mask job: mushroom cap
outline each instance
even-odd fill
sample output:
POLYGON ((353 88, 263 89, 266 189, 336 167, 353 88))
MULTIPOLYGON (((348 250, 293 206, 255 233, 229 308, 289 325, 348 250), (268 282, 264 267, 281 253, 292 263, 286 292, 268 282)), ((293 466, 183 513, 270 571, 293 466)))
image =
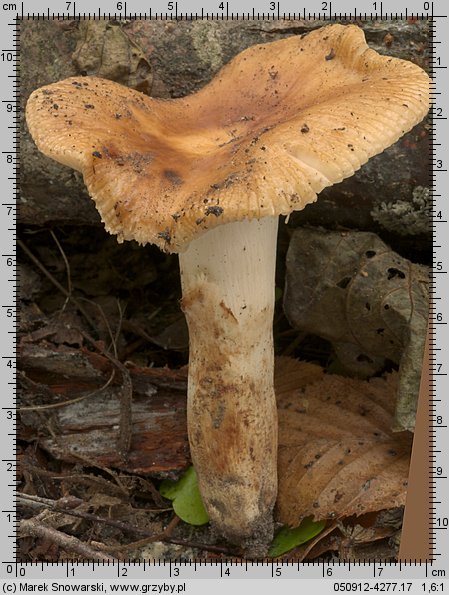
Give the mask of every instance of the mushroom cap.
POLYGON ((409 62, 380 55, 367 46, 362 30, 356 26, 335 24, 318 29, 308 34, 250 47, 232 60, 199 92, 183 98, 171 100, 154 99, 110 81, 93 77, 73 77, 34 91, 27 102, 26 115, 29 129, 39 149, 48 156, 81 172, 107 230, 118 236, 119 241, 134 239, 143 244, 151 242, 170 252, 183 251, 190 241, 210 228, 227 222, 291 213, 314 201, 321 190, 350 176, 370 158, 394 143, 426 115, 429 104, 429 78, 423 70, 409 62))

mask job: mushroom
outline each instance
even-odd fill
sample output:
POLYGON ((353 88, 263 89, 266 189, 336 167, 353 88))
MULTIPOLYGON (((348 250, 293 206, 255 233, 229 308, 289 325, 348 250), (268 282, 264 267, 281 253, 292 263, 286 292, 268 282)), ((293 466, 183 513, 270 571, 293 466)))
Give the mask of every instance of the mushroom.
POLYGON ((276 240, 279 215, 302 209, 324 188, 349 177, 369 159, 399 139, 427 114, 429 102, 429 79, 422 69, 409 62, 379 55, 366 45, 362 30, 356 26, 334 24, 307 34, 251 47, 238 55, 202 90, 182 99, 156 100, 107 80, 90 77, 73 77, 36 90, 28 100, 26 112, 28 127, 39 149, 48 156, 81 172, 107 230, 121 240, 156 243, 162 250, 179 253, 183 295, 182 306, 189 326, 190 344, 188 402, 188 428, 192 460, 198 474, 199 486, 210 520, 223 536, 260 554, 273 533, 272 513, 277 491, 277 422, 273 378, 273 345, 272 328, 276 240))

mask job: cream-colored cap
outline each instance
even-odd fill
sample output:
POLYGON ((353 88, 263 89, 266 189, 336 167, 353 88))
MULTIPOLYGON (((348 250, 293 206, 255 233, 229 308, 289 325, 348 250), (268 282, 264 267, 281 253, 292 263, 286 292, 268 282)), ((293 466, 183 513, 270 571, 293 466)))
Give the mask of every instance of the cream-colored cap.
POLYGON ((167 100, 154 99, 110 81, 91 77, 74 77, 36 90, 29 98, 26 111, 28 127, 39 149, 48 156, 81 172, 107 230, 121 241, 134 239, 141 243, 153 243, 170 252, 182 251, 190 241, 208 229, 227 222, 290 213, 314 201, 321 190, 350 176, 372 156, 384 150, 423 118, 429 107, 429 78, 421 68, 409 62, 379 55, 367 46, 362 30, 356 26, 334 24, 305 35, 251 47, 238 55, 199 92, 181 99, 167 100))

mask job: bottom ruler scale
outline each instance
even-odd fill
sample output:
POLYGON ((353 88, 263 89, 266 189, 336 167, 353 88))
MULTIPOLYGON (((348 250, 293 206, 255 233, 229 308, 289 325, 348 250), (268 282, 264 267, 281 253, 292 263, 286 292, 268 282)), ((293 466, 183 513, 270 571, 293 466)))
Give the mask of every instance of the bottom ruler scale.
POLYGON ((374 580, 386 582, 405 580, 446 580, 446 570, 434 562, 393 562, 359 561, 333 562, 317 561, 308 563, 288 562, 236 561, 220 561, 215 562, 195 561, 176 562, 168 561, 90 562, 86 561, 72 562, 3 563, 3 578, 8 579, 46 580, 49 574, 55 579, 111 579, 115 578, 132 579, 146 579, 150 578, 159 580, 172 579, 255 579, 295 579, 374 580))

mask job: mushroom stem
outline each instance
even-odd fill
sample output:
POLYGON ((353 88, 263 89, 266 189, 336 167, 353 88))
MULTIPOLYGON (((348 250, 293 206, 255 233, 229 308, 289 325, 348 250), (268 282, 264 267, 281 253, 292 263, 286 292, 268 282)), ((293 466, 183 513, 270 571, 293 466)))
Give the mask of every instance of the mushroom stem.
POLYGON ((192 459, 198 475, 200 491, 211 522, 221 534, 231 541, 260 553, 272 537, 273 526, 272 513, 277 491, 277 414, 273 383, 273 342, 274 282, 278 217, 267 217, 260 220, 247 220, 229 223, 212 229, 190 243, 188 249, 180 255, 180 264, 183 294, 182 305, 189 326, 190 344, 188 395, 188 429, 192 459))

